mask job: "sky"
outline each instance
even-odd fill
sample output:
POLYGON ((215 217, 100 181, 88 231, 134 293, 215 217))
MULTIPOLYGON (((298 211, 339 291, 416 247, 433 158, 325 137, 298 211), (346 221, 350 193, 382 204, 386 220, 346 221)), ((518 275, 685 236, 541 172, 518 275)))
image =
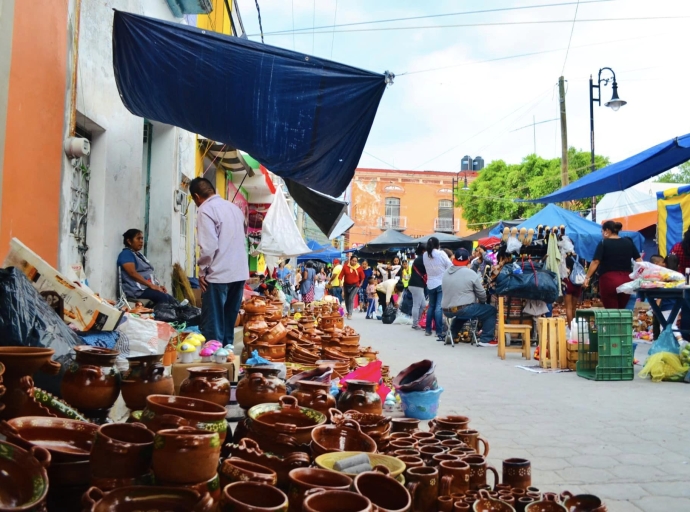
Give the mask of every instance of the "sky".
MULTIPOLYGON (((684 57, 690 42, 690 2, 682 0, 446 0, 259 0, 265 43, 377 72, 388 70, 396 74, 395 82, 384 93, 359 166, 386 169, 459 171, 463 155, 482 156, 486 163, 499 159, 515 164, 534 151, 543 158, 555 158, 561 155, 560 130, 559 118, 558 79, 562 74, 566 81, 566 98, 568 145, 588 152, 590 145, 589 75, 596 77, 600 68, 611 67, 616 74, 620 98, 629 103, 616 112, 603 105, 612 96, 611 82, 601 88, 602 105, 594 107, 596 152, 616 162, 666 140, 690 132, 690 98, 686 93, 690 70, 684 57), (337 25, 412 17, 450 14, 431 18, 345 26, 337 25), (480 10, 493 12, 454 14, 480 10), (615 21, 628 18, 648 18, 629 21, 615 21)), ((245 30, 252 40, 260 41, 256 0, 238 0, 245 30)))

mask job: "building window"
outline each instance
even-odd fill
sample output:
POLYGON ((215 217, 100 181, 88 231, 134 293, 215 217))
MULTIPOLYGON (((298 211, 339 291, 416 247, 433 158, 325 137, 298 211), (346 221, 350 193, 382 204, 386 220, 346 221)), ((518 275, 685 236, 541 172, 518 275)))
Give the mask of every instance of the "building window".
POLYGON ((452 200, 443 199, 438 201, 438 217, 441 219, 452 219, 453 215, 453 205, 452 200))
POLYGON ((389 197, 385 199, 385 216, 388 218, 396 218, 400 217, 400 198, 389 197))

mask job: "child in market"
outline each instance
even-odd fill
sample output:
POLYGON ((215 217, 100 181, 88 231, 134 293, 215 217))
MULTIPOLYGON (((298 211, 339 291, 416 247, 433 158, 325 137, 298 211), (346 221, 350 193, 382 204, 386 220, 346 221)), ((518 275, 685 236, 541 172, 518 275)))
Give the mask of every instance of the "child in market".
POLYGON ((368 285, 366 289, 366 293, 368 302, 368 307, 366 315, 366 319, 373 319, 376 311, 377 305, 377 299, 376 286, 377 280, 373 277, 371 277, 368 282, 368 285))

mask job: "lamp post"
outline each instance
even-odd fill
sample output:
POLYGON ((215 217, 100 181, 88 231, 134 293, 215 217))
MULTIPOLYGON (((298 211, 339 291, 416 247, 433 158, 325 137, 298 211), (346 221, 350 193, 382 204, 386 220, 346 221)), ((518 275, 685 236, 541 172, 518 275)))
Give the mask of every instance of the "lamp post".
POLYGON ((465 191, 470 190, 468 184, 467 173, 466 169, 465 171, 460 170, 452 179, 452 225, 451 230, 454 234, 455 216, 456 190, 459 183, 459 175, 462 171, 464 174, 464 185, 462 189, 465 191))
MULTIPOLYGON (((591 172, 595 172, 595 155, 594 132, 594 103, 596 102, 598 106, 601 106, 601 93, 600 89, 602 82, 607 86, 610 80, 612 83, 612 96, 611 100, 605 103, 605 107, 609 107, 614 111, 618 111, 620 107, 624 106, 627 102, 619 98, 618 93, 618 85, 616 79, 615 73, 610 67, 604 67, 599 70, 598 75, 598 80, 595 86, 591 74, 589 83, 590 87, 590 131, 591 153, 591 172), (602 79, 602 72, 609 71, 613 77, 602 79), (594 89, 597 89, 597 98, 594 97, 594 89)), ((596 222, 596 196, 592 196, 592 220, 596 222)))

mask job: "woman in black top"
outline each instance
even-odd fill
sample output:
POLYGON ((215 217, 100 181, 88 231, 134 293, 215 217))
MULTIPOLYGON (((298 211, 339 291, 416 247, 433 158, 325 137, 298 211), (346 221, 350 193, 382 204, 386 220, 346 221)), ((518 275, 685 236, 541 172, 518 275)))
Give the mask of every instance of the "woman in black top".
POLYGON ((619 234, 623 224, 609 220, 602 224, 602 233, 604 240, 597 246, 593 260, 589 268, 584 284, 587 287, 592 276, 598 269, 599 273, 599 293, 605 309, 625 309, 630 297, 629 294, 617 293, 616 288, 631 280, 629 276, 632 269, 631 260, 641 261, 640 255, 632 240, 628 237, 620 238, 619 234))
POLYGON ((419 322, 424 306, 425 297, 424 290, 426 286, 426 271, 423 260, 424 246, 420 243, 417 247, 415 253, 415 259, 412 266, 410 279, 408 285, 408 289, 412 295, 413 302, 412 311, 412 329, 417 330, 421 330, 419 322))

